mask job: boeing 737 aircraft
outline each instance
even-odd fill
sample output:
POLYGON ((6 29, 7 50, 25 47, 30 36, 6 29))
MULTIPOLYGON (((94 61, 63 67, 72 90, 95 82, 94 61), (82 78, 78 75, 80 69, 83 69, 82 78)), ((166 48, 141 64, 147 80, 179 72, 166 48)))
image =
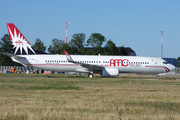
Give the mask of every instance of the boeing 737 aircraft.
POLYGON ((12 43, 14 51, 14 54, 5 54, 9 56, 10 56, 13 61, 21 64, 25 66, 29 66, 37 68, 51 71, 66 72, 76 72, 89 73, 88 77, 92 78, 93 77, 93 73, 98 73, 102 75, 103 76, 118 76, 120 72, 121 73, 151 73, 155 74, 171 72, 170 71, 176 68, 172 65, 168 63, 164 60, 160 58, 147 57, 131 56, 117 56, 85 55, 69 55, 66 50, 64 50, 65 54, 66 55, 58 55, 44 54, 34 49, 24 36, 20 32, 13 23, 7 23, 7 28, 9 33, 10 39, 12 43))

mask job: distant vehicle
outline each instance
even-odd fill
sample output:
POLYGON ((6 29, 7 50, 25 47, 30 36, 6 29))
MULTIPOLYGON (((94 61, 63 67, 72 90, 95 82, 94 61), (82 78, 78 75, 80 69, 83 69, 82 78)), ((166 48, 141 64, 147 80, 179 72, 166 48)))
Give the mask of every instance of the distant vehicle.
POLYGON ((18 70, 17 72, 15 68, 10 68, 9 72, 12 73, 18 73, 18 70))
POLYGON ((10 69, 5 72, 7 73, 21 73, 21 72, 16 70, 16 69, 12 67, 11 69, 10 67, 10 69))
POLYGON ((29 66, 37 68, 51 71, 66 72, 76 72, 89 73, 88 77, 92 78, 93 77, 93 73, 98 73, 102 75, 103 76, 118 76, 120 72, 121 73, 151 73, 155 74, 164 73, 170 72, 170 71, 175 69, 175 66, 172 65, 168 63, 164 60, 160 58, 147 57, 131 56, 113 56, 91 55, 72 55, 70 56, 66 50, 64 50, 65 54, 66 55, 58 55, 42 54, 44 53, 36 50, 35 50, 27 40, 20 32, 15 26, 13 23, 7 23, 7 26, 10 38, 10 41, 11 39, 14 50, 14 54, 5 54, 9 56, 10 56, 12 60, 25 66, 29 66))

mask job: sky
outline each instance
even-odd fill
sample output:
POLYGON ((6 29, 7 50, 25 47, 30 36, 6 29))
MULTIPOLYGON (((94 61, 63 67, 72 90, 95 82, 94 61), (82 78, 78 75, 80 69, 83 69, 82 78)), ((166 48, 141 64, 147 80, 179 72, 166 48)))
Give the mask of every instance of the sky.
MULTIPOLYGON (((6 23, 14 23, 16 26, 30 43, 33 45, 37 38, 41 40, 47 48, 52 44, 52 39, 56 38, 62 40, 66 40, 66 28, 65 21, 72 22, 71 24, 68 24, 68 41, 72 40, 72 35, 79 33, 86 33, 86 41, 92 33, 100 33, 105 37, 107 41, 111 39, 115 43, 117 47, 122 46, 127 47, 131 47, 135 51, 138 56, 161 57, 161 31, 163 31, 163 57, 174 58, 180 57, 179 51, 180 39, 180 34, 179 36, 180 28, 180 0, 110 0, 44 0, 0 0, 0 36, 1 38, 8 33, 6 23)), ((105 43, 101 46, 103 46, 107 43, 105 43)))

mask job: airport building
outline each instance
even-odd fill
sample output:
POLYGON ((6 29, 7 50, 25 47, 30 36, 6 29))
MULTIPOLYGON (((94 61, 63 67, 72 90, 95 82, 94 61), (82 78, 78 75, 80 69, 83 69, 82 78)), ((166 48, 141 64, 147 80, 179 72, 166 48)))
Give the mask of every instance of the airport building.
POLYGON ((125 49, 128 56, 136 56, 136 54, 134 50, 133 50, 129 47, 124 47, 124 49, 125 49))
POLYGON ((176 68, 178 64, 180 62, 175 60, 177 59, 173 58, 162 58, 165 60, 169 63, 175 66, 176 68))

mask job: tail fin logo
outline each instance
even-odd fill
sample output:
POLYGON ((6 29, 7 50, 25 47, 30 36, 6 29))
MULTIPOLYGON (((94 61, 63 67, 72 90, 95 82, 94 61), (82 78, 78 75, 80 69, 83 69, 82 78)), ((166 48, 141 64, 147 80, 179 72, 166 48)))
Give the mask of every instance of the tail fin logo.
POLYGON ((13 49, 15 49, 14 55, 15 54, 17 54, 17 52, 20 48, 20 52, 21 56, 23 53, 23 49, 27 55, 28 53, 28 49, 35 54, 36 54, 34 50, 32 49, 31 45, 20 32, 15 26, 13 23, 7 23, 8 32, 9 32, 10 39, 12 42, 13 47, 14 45, 13 49))

